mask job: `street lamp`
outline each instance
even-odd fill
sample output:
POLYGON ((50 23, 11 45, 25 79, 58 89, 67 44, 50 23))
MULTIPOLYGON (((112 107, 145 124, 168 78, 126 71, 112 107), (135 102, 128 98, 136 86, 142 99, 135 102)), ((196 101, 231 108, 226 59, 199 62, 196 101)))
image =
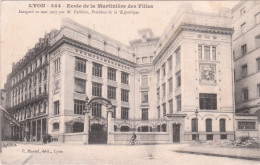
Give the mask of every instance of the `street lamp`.
POLYGON ((196 140, 198 143, 199 139, 198 128, 198 109, 197 107, 195 112, 196 118, 196 140))
POLYGON ((86 100, 84 112, 84 138, 83 136, 84 140, 83 138, 85 144, 88 144, 89 134, 89 117, 90 109, 88 103, 89 105, 89 99, 87 96, 86 100))

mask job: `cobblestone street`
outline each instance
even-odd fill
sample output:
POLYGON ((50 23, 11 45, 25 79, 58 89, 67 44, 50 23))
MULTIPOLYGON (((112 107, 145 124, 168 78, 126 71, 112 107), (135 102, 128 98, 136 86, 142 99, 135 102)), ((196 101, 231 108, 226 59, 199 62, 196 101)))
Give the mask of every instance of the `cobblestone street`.
POLYGON ((182 164, 197 164, 201 165, 224 164, 246 165, 249 164, 260 164, 260 162, 256 161, 237 159, 217 157, 210 156, 198 155, 179 153, 172 151, 186 148, 188 144, 180 144, 158 145, 138 145, 134 146, 118 145, 90 145, 68 144, 53 144, 42 145, 38 145, 28 144, 30 145, 19 144, 14 147, 3 148, 2 158, 2 164, 172 164, 177 165, 182 164))

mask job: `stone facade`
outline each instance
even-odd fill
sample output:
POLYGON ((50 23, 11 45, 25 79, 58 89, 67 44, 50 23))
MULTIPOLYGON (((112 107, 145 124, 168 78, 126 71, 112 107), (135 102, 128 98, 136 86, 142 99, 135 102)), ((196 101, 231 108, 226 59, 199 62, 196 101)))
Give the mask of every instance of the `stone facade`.
MULTIPOLYGON (((237 125, 237 132, 243 132, 242 127, 246 128, 244 135, 249 131, 251 136, 256 138, 260 137, 256 133, 259 127, 259 120, 252 119, 252 114, 254 114, 260 118, 260 66, 260 3, 257 1, 250 1, 244 2, 244 1, 237 4, 232 10, 232 25, 235 31, 233 37, 233 49, 235 80, 235 93, 236 109, 236 113, 243 113, 244 122, 248 124, 254 124, 250 127, 237 125), (248 114, 248 117, 245 116, 248 114)), ((236 120, 241 120, 240 117, 236 120)), ((241 136, 236 137, 241 137, 242 133, 241 136)))

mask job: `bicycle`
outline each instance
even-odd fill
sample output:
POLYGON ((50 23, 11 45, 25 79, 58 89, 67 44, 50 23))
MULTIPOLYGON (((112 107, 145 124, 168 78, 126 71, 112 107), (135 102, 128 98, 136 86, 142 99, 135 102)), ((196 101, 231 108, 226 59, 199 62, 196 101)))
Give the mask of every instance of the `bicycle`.
POLYGON ((136 139, 130 139, 127 143, 127 145, 136 145, 140 144, 140 141, 136 139))

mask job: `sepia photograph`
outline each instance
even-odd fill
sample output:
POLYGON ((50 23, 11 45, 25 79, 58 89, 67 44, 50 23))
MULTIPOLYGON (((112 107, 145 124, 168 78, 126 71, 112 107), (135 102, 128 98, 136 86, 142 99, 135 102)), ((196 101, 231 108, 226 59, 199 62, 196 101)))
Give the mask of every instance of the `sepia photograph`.
POLYGON ((204 165, 221 164, 226 165, 260 165, 260 5, 260 1, 110 1, 25 1, 1 0, 0 29, 0 163, 6 165, 55 164, 118 164, 122 165, 135 164, 141 165, 145 164, 204 165))

